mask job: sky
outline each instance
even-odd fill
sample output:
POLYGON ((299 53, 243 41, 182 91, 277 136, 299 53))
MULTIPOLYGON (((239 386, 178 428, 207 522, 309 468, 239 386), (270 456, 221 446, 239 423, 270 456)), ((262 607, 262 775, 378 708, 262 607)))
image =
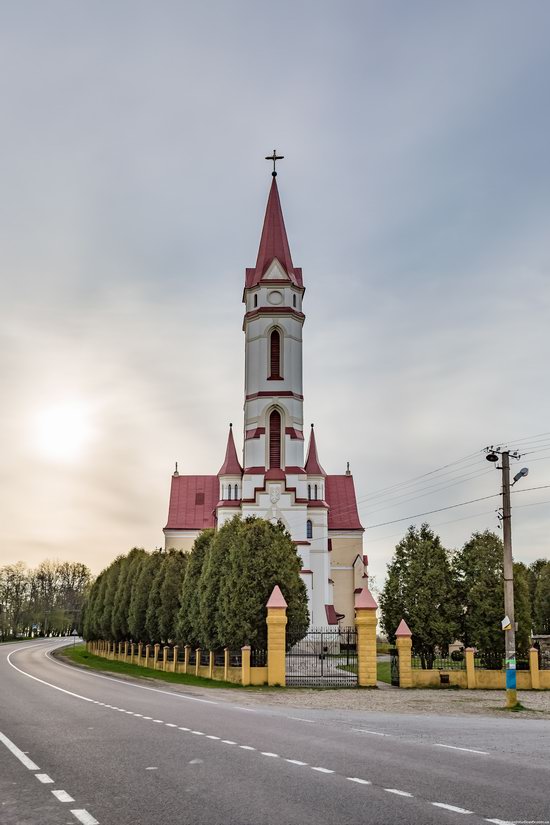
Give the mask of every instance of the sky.
MULTIPOLYGON (((241 301, 245 267, 254 266, 271 177, 265 158, 275 147, 283 156, 278 181, 294 263, 303 268, 305 286, 304 369, 305 423, 314 422, 320 459, 328 473, 342 473, 350 460, 371 569, 380 586, 395 546, 410 524, 428 520, 450 550, 461 546, 474 530, 497 529, 498 497, 434 513, 428 512, 499 493, 499 476, 480 450, 490 443, 521 449, 530 476, 518 483, 512 499, 514 556, 527 562, 549 554, 550 486, 550 154, 550 6, 545 0, 341 2, 185 2, 30 0, 0 9, 0 248, 0 564, 23 560, 33 567, 46 558, 86 561, 94 573, 133 546, 161 547, 174 461, 182 473, 216 473, 223 460, 228 422, 242 422, 244 354, 241 301)), ((235 427, 238 450, 242 447, 241 424, 235 427)))

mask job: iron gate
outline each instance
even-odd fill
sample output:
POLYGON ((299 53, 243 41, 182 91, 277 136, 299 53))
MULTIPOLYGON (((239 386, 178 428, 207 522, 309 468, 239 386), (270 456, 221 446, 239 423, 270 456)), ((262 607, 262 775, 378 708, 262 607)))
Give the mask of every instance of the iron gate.
POLYGON ((398 649, 394 647, 395 648, 390 648, 390 661, 391 683, 392 686, 399 687, 399 658, 398 649))
POLYGON ((355 628, 340 628, 336 626, 310 628, 306 636, 292 647, 286 654, 286 684, 290 686, 353 686, 357 684, 357 637, 355 628))

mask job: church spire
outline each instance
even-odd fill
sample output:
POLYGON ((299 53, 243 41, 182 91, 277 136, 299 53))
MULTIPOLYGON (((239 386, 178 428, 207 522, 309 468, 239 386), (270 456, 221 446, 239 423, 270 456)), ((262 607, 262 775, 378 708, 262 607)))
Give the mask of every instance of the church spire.
POLYGON ((302 288, 302 269, 294 267, 284 221, 275 172, 273 176, 267 204, 256 264, 255 268, 247 270, 246 287, 256 286, 262 279, 272 262, 276 258, 294 285, 302 288))
POLYGON ((326 474, 319 462, 313 425, 312 423, 308 451, 306 462, 304 469, 308 475, 317 475, 326 476, 326 474))
POLYGON ((218 476, 231 475, 242 475, 243 471, 238 459, 233 436, 232 427, 232 423, 230 425, 224 462, 218 473, 218 476))

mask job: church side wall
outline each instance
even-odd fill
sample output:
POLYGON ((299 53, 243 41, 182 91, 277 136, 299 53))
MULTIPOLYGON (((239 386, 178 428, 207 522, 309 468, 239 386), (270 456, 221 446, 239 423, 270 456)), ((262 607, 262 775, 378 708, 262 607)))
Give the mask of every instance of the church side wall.
POLYGON ((341 626, 353 626, 355 617, 354 604, 355 577, 354 562, 357 556, 363 554, 363 537, 361 532, 350 532, 350 535, 342 534, 337 535, 329 533, 331 540, 332 550, 330 554, 331 560, 331 577, 333 581, 334 605, 336 612, 345 614, 345 618, 341 622, 341 626))

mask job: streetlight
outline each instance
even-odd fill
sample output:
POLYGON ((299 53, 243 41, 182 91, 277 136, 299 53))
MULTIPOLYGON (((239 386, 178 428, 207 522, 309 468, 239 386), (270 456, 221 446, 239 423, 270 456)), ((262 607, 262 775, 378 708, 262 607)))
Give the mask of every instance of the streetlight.
POLYGON ((505 616, 502 622, 502 627, 505 633, 506 685, 506 707, 512 708, 517 706, 515 632, 513 576, 510 487, 528 474, 528 468, 522 468, 514 477, 512 485, 510 483, 510 457, 518 460, 521 456, 516 452, 512 452, 491 446, 486 448, 487 453, 486 458, 490 463, 497 463, 500 455, 502 460, 500 469, 502 470, 503 552, 504 587, 504 600, 505 616))

